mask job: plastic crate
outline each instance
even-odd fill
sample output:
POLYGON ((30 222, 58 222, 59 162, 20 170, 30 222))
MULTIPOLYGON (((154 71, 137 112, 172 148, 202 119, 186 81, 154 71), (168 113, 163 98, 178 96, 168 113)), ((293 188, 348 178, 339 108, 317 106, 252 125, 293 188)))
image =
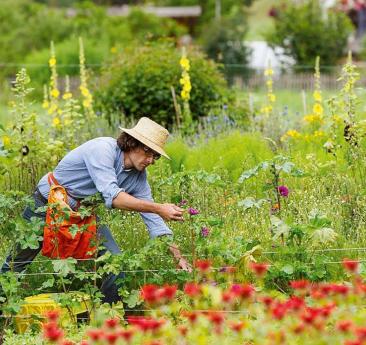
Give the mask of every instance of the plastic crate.
POLYGON ((92 302, 91 304, 90 296, 79 292, 71 292, 66 295, 71 298, 72 302, 69 308, 62 307, 58 301, 63 298, 66 294, 58 293, 42 294, 26 297, 20 311, 15 317, 15 325, 17 333, 23 333, 27 330, 29 326, 35 324, 41 326, 41 324, 45 319, 45 315, 48 311, 55 310, 60 310, 60 322, 61 326, 80 321, 80 316, 84 318, 91 318, 92 302))

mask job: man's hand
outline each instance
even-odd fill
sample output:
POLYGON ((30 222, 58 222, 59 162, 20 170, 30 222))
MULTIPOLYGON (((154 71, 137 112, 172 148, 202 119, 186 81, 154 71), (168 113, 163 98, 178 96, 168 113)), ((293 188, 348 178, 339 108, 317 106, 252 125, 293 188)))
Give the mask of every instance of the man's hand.
POLYGON ((188 263, 188 261, 182 257, 179 260, 178 264, 179 268, 180 268, 187 272, 191 273, 192 271, 192 267, 190 263, 188 263))
POLYGON ((184 209, 181 208, 173 204, 165 203, 161 204, 157 213, 165 220, 183 221, 184 220, 183 215, 184 209))
POLYGON ((178 259, 178 267, 190 273, 192 272, 192 267, 182 256, 179 249, 176 244, 173 243, 169 245, 169 249, 177 261, 178 259))

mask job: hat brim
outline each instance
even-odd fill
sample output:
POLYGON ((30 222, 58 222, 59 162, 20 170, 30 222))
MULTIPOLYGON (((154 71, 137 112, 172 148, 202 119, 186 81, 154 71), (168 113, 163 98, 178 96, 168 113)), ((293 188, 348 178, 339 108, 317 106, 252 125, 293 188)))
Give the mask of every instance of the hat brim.
POLYGON ((147 138, 141 135, 141 134, 137 132, 133 129, 128 129, 120 127, 119 128, 120 130, 128 134, 156 152, 168 159, 170 160, 171 159, 166 153, 163 149, 147 138))

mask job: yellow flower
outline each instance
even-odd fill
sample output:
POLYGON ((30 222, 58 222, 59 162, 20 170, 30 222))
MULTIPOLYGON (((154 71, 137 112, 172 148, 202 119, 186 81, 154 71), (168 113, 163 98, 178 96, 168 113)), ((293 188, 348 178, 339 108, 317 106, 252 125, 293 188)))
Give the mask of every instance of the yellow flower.
POLYGON ((117 53, 117 48, 114 46, 110 48, 110 52, 113 54, 117 53))
POLYGON ((265 76, 272 76, 274 73, 273 69, 271 68, 267 68, 264 73, 265 76))
POLYGON ((48 100, 44 100, 42 104, 42 106, 45 110, 46 109, 49 107, 49 103, 48 100))
POLYGON ((89 108, 91 106, 91 102, 90 99, 87 99, 82 102, 84 103, 82 103, 85 108, 89 108))
POLYGON ((337 123, 341 123, 343 120, 341 119, 343 118, 338 115, 333 115, 332 120, 333 118, 333 121, 337 123))
POLYGON ((53 57, 49 59, 49 66, 52 67, 56 65, 56 58, 53 57))
POLYGON ((323 113, 323 108, 321 104, 317 103, 315 104, 314 104, 313 108, 313 112, 317 115, 322 115, 323 113))
POLYGON ((9 137, 8 136, 4 136, 2 137, 3 145, 6 146, 10 145, 10 141, 11 142, 9 137))
POLYGON ((56 112, 57 110, 57 105, 53 104, 49 107, 48 112, 48 114, 52 114, 56 112))
POLYGON ((276 100, 276 96, 274 94, 270 93, 269 92, 268 97, 270 102, 274 103, 276 100))
POLYGON ((60 119, 57 117, 55 117, 52 122, 55 127, 59 125, 60 125, 60 119))
POLYGON ((58 109, 57 112, 60 116, 62 113, 62 109, 58 109))
POLYGON ((88 97, 90 94, 89 90, 87 88, 83 87, 81 90, 81 92, 84 97, 88 97))
POLYGON ((189 91, 188 93, 187 91, 183 89, 181 92, 181 96, 184 101, 185 99, 185 101, 190 99, 189 91))
POLYGON ((298 138, 302 135, 296 130, 290 129, 292 130, 288 130, 286 133, 286 135, 292 138, 298 138))
POLYGON ((317 122, 322 123, 324 123, 323 119, 320 115, 316 114, 310 114, 305 116, 304 116, 303 120, 306 122, 311 123, 317 122))
POLYGON ((54 88, 54 89, 51 90, 50 95, 54 98, 58 98, 60 94, 59 90, 58 90, 54 88))
POLYGON ((63 96, 62 98, 65 100, 72 98, 72 93, 70 92, 66 92, 63 96))
POLYGON ((313 135, 314 135, 315 139, 317 137, 323 137, 325 135, 323 131, 320 130, 318 131, 319 130, 315 131, 313 135))
POLYGON ((270 80, 267 80, 266 83, 267 87, 272 87, 273 86, 273 82, 270 78, 270 80))
POLYGON ((314 90, 313 97, 316 102, 320 102, 322 101, 322 97, 320 92, 317 90, 315 92, 314 90))
POLYGON ((190 63, 188 59, 184 56, 180 59, 180 63, 181 67, 187 71, 189 71, 190 67, 190 63))

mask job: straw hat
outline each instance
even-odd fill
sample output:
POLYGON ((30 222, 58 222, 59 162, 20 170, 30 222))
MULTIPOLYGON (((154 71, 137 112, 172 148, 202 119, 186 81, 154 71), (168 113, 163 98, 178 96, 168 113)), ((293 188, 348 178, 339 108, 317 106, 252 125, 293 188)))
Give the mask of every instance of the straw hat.
POLYGON ((164 150, 164 146, 168 138, 169 134, 168 130, 161 126, 157 123, 146 117, 141 117, 135 127, 128 129, 119 127, 120 130, 128 134, 139 141, 158 153, 169 159, 171 159, 164 150))

